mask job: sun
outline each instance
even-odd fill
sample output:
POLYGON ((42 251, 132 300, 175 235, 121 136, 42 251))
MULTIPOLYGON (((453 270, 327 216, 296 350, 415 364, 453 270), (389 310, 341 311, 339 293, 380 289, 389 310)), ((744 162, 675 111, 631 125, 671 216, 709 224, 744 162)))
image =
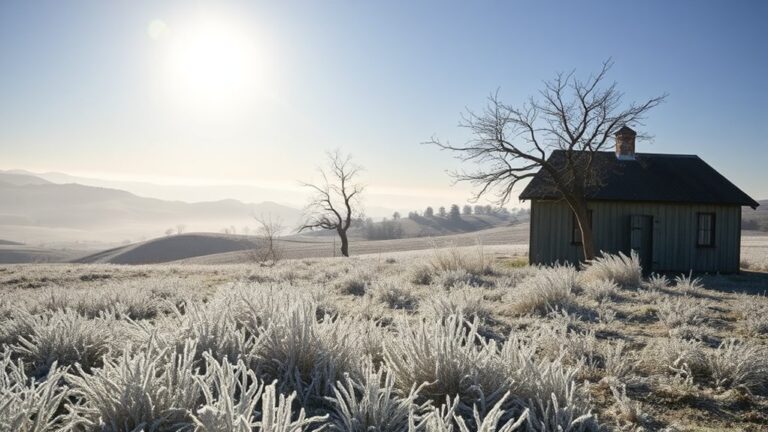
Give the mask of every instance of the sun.
POLYGON ((148 31, 150 38, 164 42, 165 60, 164 68, 168 86, 185 103, 193 102, 218 106, 235 103, 246 98, 260 81, 259 60, 261 56, 253 34, 235 20, 220 16, 199 16, 177 25, 168 24, 160 20, 154 20, 149 24, 148 31))

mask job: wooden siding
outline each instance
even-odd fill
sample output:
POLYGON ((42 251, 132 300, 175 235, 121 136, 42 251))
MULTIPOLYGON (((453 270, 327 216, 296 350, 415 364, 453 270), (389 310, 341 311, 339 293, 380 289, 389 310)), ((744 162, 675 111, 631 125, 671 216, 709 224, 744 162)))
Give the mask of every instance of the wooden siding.
MULTIPOLYGON (((716 272, 729 273, 738 272, 740 259, 740 232, 741 206, 697 205, 631 202, 613 202, 593 201, 588 206, 593 214, 593 231, 596 250, 614 253, 621 251, 628 254, 630 249, 630 215, 645 215, 653 217, 653 230, 652 245, 653 257, 651 270, 685 272, 692 270, 698 272, 716 272), (696 247, 697 215, 701 212, 715 213, 715 247, 696 247)), ((557 262, 577 263, 583 259, 581 245, 571 243, 572 218, 570 209, 564 201, 531 200, 530 262, 536 264, 550 264, 557 262)))

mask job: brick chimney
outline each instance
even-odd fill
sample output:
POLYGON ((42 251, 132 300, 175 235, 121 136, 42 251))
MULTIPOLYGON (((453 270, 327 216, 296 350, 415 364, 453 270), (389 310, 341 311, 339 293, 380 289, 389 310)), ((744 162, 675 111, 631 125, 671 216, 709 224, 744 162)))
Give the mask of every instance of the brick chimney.
POLYGON ((637 135, 635 131, 624 124, 615 134, 616 141, 615 148, 617 159, 624 160, 635 160, 635 140, 637 135))

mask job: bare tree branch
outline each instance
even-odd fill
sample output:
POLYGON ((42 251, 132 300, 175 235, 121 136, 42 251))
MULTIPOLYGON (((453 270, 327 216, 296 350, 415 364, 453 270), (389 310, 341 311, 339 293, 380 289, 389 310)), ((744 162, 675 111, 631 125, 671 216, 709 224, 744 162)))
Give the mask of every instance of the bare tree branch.
POLYGON ((532 98, 518 108, 506 104, 500 100, 498 90, 490 95, 485 109, 479 114, 469 110, 462 117, 460 126, 471 131, 471 138, 462 145, 453 145, 433 137, 427 143, 455 153, 458 159, 478 165, 478 169, 470 172, 464 171, 451 173, 455 182, 469 182, 478 188, 473 197, 473 202, 493 193, 497 204, 504 205, 510 198, 513 190, 519 182, 534 177, 538 171, 546 172, 549 180, 573 210, 583 230, 590 238, 584 241, 586 259, 592 259, 595 250, 588 250, 591 244, 591 229, 586 226, 586 190, 601 181, 601 172, 593 164, 595 153, 611 147, 610 137, 623 125, 640 126, 647 113, 666 99, 666 93, 641 103, 622 104, 623 94, 617 90, 617 83, 603 85, 614 62, 609 58, 602 65, 599 71, 584 80, 577 79, 574 72, 556 74, 553 80, 545 82, 538 98, 532 98), (565 163, 555 166, 547 158, 552 150, 565 151, 565 163))
POLYGON ((363 185, 354 182, 362 168, 353 164, 350 156, 344 156, 337 150, 327 153, 329 165, 324 169, 319 169, 322 179, 319 184, 303 183, 301 184, 313 191, 313 195, 305 210, 305 222, 299 227, 299 232, 310 230, 335 230, 341 239, 341 252, 343 256, 349 256, 347 232, 355 218, 363 216, 359 211, 359 198, 364 189, 363 185))

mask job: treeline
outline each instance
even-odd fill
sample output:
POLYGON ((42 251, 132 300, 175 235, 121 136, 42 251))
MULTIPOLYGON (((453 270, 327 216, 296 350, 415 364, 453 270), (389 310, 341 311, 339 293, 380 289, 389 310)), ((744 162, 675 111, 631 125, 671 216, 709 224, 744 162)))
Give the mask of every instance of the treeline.
MULTIPOLYGON (((462 216, 493 216, 506 221, 512 221, 527 217, 529 209, 519 209, 511 211, 502 207, 494 207, 489 205, 461 206, 454 204, 447 207, 441 206, 435 211, 433 207, 427 207, 423 212, 413 211, 408 213, 407 218, 420 223, 424 223, 426 219, 442 218, 448 221, 462 222, 462 216)), ((394 212, 391 219, 384 218, 381 222, 374 222, 371 218, 355 220, 353 224, 362 231, 362 236, 369 240, 381 240, 398 239, 404 237, 404 232, 401 222, 402 215, 398 212, 394 212)))
POLYGON ((369 240, 382 240, 403 238, 403 230, 401 225, 398 220, 399 216, 393 220, 388 220, 386 219, 377 223, 370 218, 365 219, 362 223, 362 227, 365 238, 369 240))
MULTIPOLYGON (((439 206, 436 213, 433 207, 429 206, 420 215, 418 211, 409 212, 408 217, 412 219, 420 216, 425 217, 441 217, 460 218, 461 215, 491 215, 503 218, 511 216, 511 214, 509 210, 503 207, 495 207, 488 205, 477 205, 473 206, 467 205, 460 207, 456 204, 452 204, 448 210, 443 206, 439 206)), ((521 209, 524 213, 527 210, 521 209)))
POLYGON ((763 231, 768 232, 768 219, 742 219, 742 230, 748 230, 763 231))

